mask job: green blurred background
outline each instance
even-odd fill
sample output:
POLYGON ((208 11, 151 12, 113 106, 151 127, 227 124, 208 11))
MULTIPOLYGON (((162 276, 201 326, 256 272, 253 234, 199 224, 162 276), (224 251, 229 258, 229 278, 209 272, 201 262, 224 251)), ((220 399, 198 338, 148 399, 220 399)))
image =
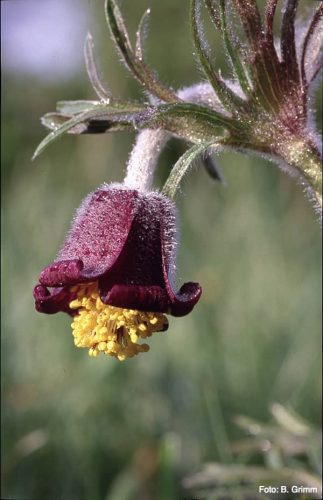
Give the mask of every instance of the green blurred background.
MULTIPOLYGON (((265 422, 270 420, 269 405, 275 401, 295 410, 313 426, 320 427, 321 235, 313 210, 296 183, 267 161, 229 152, 218 157, 227 185, 214 183, 199 164, 187 178, 178 201, 181 219, 181 242, 178 259, 178 284, 191 279, 203 285, 203 297, 191 315, 180 319, 170 318, 169 332, 156 334, 150 341, 151 351, 123 363, 104 356, 92 360, 84 350, 74 348, 69 317, 62 315, 47 316, 35 313, 32 292, 41 269, 54 259, 75 210, 84 196, 103 182, 121 181, 134 134, 63 137, 32 163, 31 155, 45 133, 38 118, 54 109, 57 99, 95 99, 83 67, 78 63, 87 29, 92 32, 104 77, 115 95, 127 98, 142 98, 142 91, 119 63, 103 18, 103 1, 68 0, 70 25, 60 27, 72 39, 69 26, 80 22, 68 72, 46 64, 36 73, 19 63, 11 65, 10 44, 25 44, 10 31, 14 24, 35 20, 26 38, 38 35, 49 13, 43 7, 63 2, 29 1, 29 16, 22 21, 24 1, 2 2, 5 58, 3 67, 2 146, 3 199, 2 335, 2 499, 110 499, 114 500, 191 498, 182 488, 182 478, 210 460, 230 465, 236 461, 229 444, 242 435, 232 420, 239 413, 265 422)), ((202 77, 193 59, 188 17, 189 1, 124 0, 122 7, 132 35, 145 7, 153 7, 146 56, 165 82, 176 88, 194 83, 202 77)), ((159 186, 180 154, 185 151, 185 145, 174 139, 162 155, 156 182, 159 186)), ((220 67, 223 63, 223 52, 216 37, 212 37, 220 67)), ((48 40, 55 39, 56 29, 48 28, 48 40)))

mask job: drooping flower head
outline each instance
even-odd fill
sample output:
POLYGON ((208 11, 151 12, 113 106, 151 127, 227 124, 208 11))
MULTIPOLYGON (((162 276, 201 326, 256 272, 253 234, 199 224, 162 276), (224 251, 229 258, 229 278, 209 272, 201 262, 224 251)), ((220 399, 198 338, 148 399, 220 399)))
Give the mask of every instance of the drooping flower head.
POLYGON ((62 311, 73 316, 72 328, 76 346, 90 348, 89 354, 95 356, 102 352, 122 360, 149 349, 148 344, 139 344, 137 340, 150 336, 153 332, 166 330, 168 326, 166 315, 182 316, 188 314, 200 298, 201 289, 197 283, 185 283, 176 294, 173 281, 175 268, 176 236, 176 210, 173 202, 161 194, 154 192, 143 192, 120 185, 104 185, 85 199, 78 210, 70 231, 56 261, 41 271, 39 283, 34 290, 36 309, 40 312, 50 314, 62 311))

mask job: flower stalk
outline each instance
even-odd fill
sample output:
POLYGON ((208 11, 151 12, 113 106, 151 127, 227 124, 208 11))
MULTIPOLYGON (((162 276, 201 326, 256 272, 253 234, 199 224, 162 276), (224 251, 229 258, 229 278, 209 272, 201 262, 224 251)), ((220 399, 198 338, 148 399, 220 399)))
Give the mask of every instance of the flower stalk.
POLYGON ((308 194, 316 209, 320 212, 322 207, 322 159, 318 149, 314 144, 304 140, 305 139, 292 138, 289 143, 284 144, 282 143, 279 148, 282 158, 290 167, 295 169, 300 174, 301 182, 303 182, 308 194))
POLYGON ((157 165, 158 156, 168 139, 169 135, 163 130, 151 130, 147 129, 139 133, 129 158, 127 166, 127 172, 123 182, 129 189, 135 189, 141 191, 148 191, 152 189, 154 172, 157 165))

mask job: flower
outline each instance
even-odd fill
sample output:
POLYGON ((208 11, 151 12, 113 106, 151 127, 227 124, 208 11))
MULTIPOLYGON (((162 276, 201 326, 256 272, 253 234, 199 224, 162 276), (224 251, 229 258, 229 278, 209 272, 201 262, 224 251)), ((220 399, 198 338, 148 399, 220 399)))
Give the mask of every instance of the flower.
POLYGON ((104 185, 86 197, 77 212, 70 231, 56 261, 42 270, 34 292, 36 309, 40 312, 50 314, 62 311, 74 316, 72 325, 75 344, 80 347, 88 347, 90 355, 97 356, 101 351, 122 360, 149 349, 148 344, 139 345, 137 340, 151 336, 152 332, 167 330, 168 324, 165 313, 177 316, 188 315, 201 296, 201 287, 196 283, 185 283, 176 294, 172 280, 175 268, 176 234, 176 211, 174 203, 163 195, 155 192, 143 192, 120 185, 104 185))

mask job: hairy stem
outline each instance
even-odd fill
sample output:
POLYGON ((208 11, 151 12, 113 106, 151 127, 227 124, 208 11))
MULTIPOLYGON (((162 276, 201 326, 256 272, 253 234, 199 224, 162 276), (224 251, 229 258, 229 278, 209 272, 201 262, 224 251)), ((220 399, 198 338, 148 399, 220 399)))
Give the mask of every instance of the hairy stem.
POLYGON ((139 133, 134 146, 130 155, 127 167, 127 171, 124 183, 127 187, 141 191, 149 191, 152 186, 154 172, 156 167, 159 155, 162 149, 166 143, 169 137, 168 133, 161 129, 155 130, 146 129, 139 133))
POLYGON ((322 209, 322 157, 317 147, 310 141, 301 138, 293 137, 290 141, 286 141, 281 147, 280 153, 285 162, 299 173, 307 185, 310 196, 316 208, 320 210, 322 209))
MULTIPOLYGON (((172 135, 168 132, 162 129, 152 130, 154 129, 145 129, 137 135, 136 141, 129 158, 127 168, 127 172, 123 183, 130 188, 142 191, 147 191, 151 189, 153 181, 154 172, 156 168, 158 159, 161 152, 172 135)), ((216 105, 216 96, 210 84, 204 83, 184 88, 177 92, 179 99, 185 99, 189 101, 198 102, 206 104, 215 101, 216 105)))

